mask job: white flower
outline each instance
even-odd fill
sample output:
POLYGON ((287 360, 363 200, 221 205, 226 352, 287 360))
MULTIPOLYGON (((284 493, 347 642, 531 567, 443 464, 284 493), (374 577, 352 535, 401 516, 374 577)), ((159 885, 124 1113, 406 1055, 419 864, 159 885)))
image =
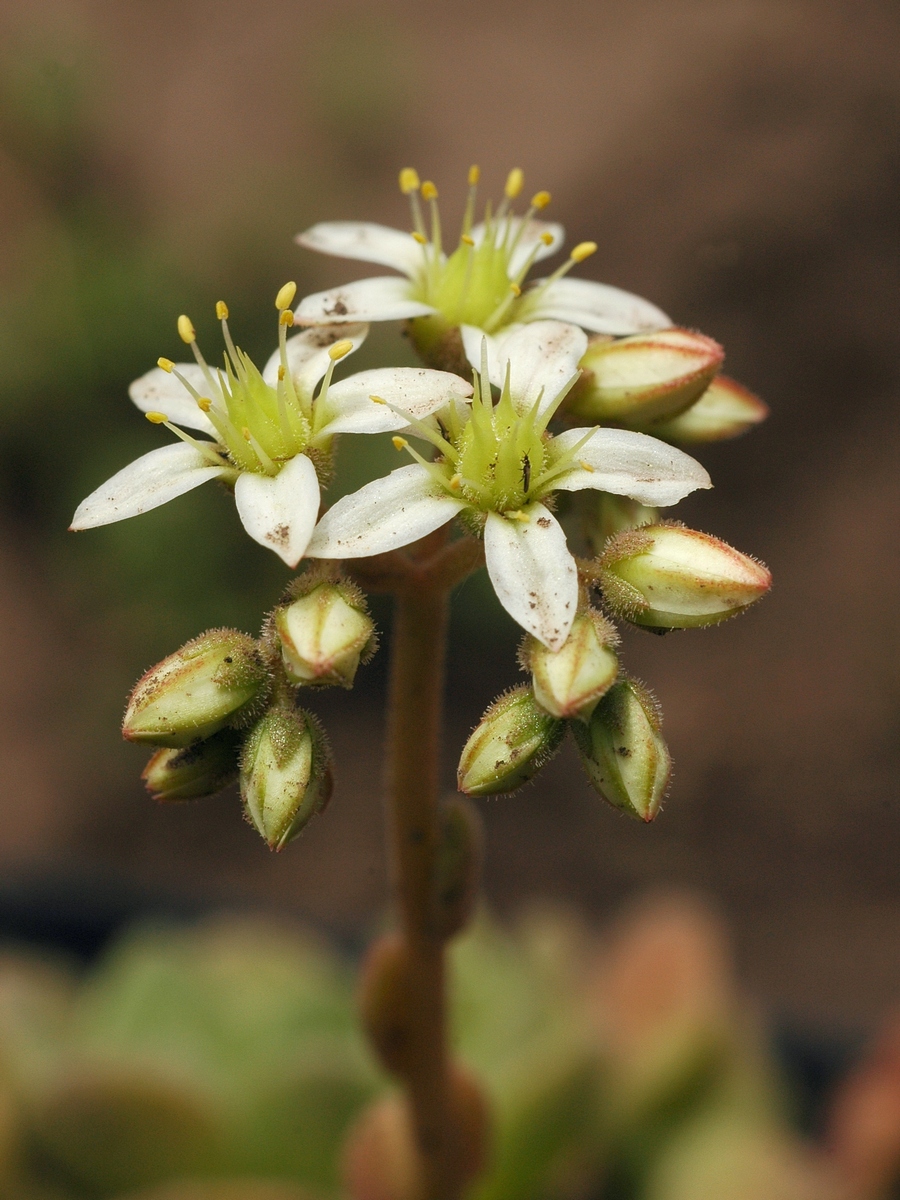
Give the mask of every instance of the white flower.
POLYGON ((586 334, 570 325, 547 321, 516 331, 503 341, 503 357, 490 365, 487 344, 482 347, 482 373, 471 405, 453 400, 429 422, 412 421, 409 428, 432 443, 442 457, 427 462, 401 438, 394 439, 399 448, 407 448, 416 461, 340 500, 320 521, 307 548, 308 557, 351 558, 384 553, 418 540, 456 516, 483 534, 488 573, 501 604, 521 626, 553 651, 564 645, 578 605, 578 575, 562 528, 544 502, 554 492, 591 488, 630 497, 650 506, 671 506, 693 490, 712 486, 704 468, 684 453, 647 435, 619 429, 578 428, 551 437, 546 428, 577 376, 577 364, 585 350, 586 334), (500 401, 493 403, 489 382, 502 370, 500 401))
POLYGON ((279 346, 261 373, 231 339, 225 304, 217 305, 227 348, 223 368, 211 369, 198 349, 192 324, 187 317, 178 318, 179 335, 194 351, 195 363, 175 364, 166 359, 130 386, 130 397, 153 423, 164 424, 182 440, 140 457, 111 478, 79 505, 70 528, 79 531, 144 513, 216 477, 232 486, 241 523, 253 539, 273 550, 292 568, 301 560, 318 517, 321 490, 316 466, 328 464, 333 436, 342 432, 377 433, 406 428, 410 418, 422 420, 446 403, 449 395, 469 396, 473 388, 458 376, 422 368, 370 369, 333 384, 332 377, 336 362, 359 347, 367 334, 367 326, 342 324, 307 329, 288 340, 295 285, 288 284, 278 292, 279 346), (197 439, 183 431, 183 425, 215 440, 197 439))
POLYGON ((364 279, 304 298, 294 314, 301 324, 412 319, 412 335, 428 361, 436 356, 428 352, 452 327, 472 326, 492 334, 510 325, 545 319, 565 321, 596 333, 626 335, 672 326, 670 318, 650 302, 612 286, 565 277, 570 268, 597 250, 594 242, 579 243, 559 270, 522 291, 525 278, 534 263, 558 251, 565 235, 561 226, 534 217, 550 202, 549 192, 537 192, 524 216, 513 215, 509 204, 522 192, 522 171, 511 171, 501 204, 482 224, 472 225, 479 170, 473 167, 469 175, 470 193, 458 244, 448 256, 443 250, 436 188, 431 182, 420 183, 415 171, 406 168, 400 175, 400 189, 411 197, 413 231, 409 233, 367 222, 324 222, 296 236, 301 245, 327 254, 381 264, 401 272, 403 277, 386 276, 364 279), (426 231, 419 196, 430 206, 430 230, 426 231))

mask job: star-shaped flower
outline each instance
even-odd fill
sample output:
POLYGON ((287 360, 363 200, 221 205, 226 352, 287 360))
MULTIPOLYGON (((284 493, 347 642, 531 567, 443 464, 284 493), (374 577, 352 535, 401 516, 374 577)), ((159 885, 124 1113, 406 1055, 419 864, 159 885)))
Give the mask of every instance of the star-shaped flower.
POLYGON ((561 226, 535 217, 551 202, 546 191, 537 192, 524 215, 514 215, 510 204, 522 191, 523 173, 516 168, 508 177, 504 198, 494 214, 489 205, 483 223, 473 224, 479 169, 471 168, 469 197, 457 246, 448 254, 444 252, 435 184, 421 183, 414 169, 406 169, 400 173, 400 189, 410 197, 413 230, 409 233, 372 223, 343 221, 319 223, 296 237, 301 245, 327 254, 381 264, 401 272, 401 276, 378 276, 305 297, 295 312, 301 324, 412 319, 412 336, 426 360, 437 365, 449 361, 444 344, 451 330, 469 325, 489 334, 518 323, 549 319, 566 321, 592 332, 618 336, 671 327, 671 319, 652 303, 615 287, 566 276, 570 268, 597 250, 594 242, 579 243, 558 271, 522 290, 532 265, 559 250, 565 234, 561 226), (426 229, 420 197, 430 209, 430 229, 426 229))
POLYGON ((576 379, 587 336, 579 329, 565 323, 544 321, 519 329, 503 341, 503 356, 490 363, 487 342, 482 343, 482 371, 471 403, 453 400, 428 421, 409 421, 411 431, 433 444, 440 457, 428 462, 401 437, 394 440, 398 448, 407 449, 416 461, 340 500, 320 521, 307 548, 307 556, 338 559, 371 556, 410 544, 456 517, 483 537, 488 573, 501 604, 518 624, 552 650, 560 649, 569 634, 578 604, 578 574, 562 528, 550 509, 552 493, 590 488, 630 497, 650 506, 670 506, 697 488, 711 487, 707 471, 690 456, 645 434, 616 429, 575 428, 552 437, 547 426, 576 379), (498 403, 493 402, 491 381, 501 387, 498 403))
POLYGON ((79 531, 139 515, 215 478, 233 487, 239 518, 252 539, 273 550, 292 568, 302 559, 320 509, 320 470, 329 466, 333 437, 339 433, 376 433, 404 429, 411 419, 423 419, 445 404, 451 392, 463 398, 471 394, 471 385, 453 374, 418 368, 374 369, 332 383, 335 364, 364 341, 368 326, 343 324, 310 328, 288 339, 296 286, 288 283, 278 292, 279 346, 261 372, 231 338, 224 302, 217 305, 226 345, 223 368, 210 368, 197 346, 193 325, 187 317, 178 318, 179 335, 193 349, 195 362, 177 365, 166 359, 131 385, 130 398, 153 423, 164 424, 181 440, 145 454, 117 473, 80 504, 69 528, 79 531), (212 437, 200 440, 184 432, 182 425, 212 437), (387 403, 374 403, 373 393, 387 403))

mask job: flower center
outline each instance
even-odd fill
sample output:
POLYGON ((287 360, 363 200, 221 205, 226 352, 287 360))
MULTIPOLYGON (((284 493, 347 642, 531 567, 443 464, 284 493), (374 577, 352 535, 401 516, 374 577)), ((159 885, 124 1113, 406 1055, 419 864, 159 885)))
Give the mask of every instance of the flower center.
MULTIPOLYGON (((475 325, 490 332, 521 318, 535 294, 522 297, 522 284, 543 247, 553 246, 554 238, 547 228, 536 237, 532 218, 552 201, 549 191, 537 191, 523 216, 515 214, 511 206, 523 189, 524 175, 518 167, 509 172, 502 200, 494 213, 490 203, 486 206, 484 223, 472 233, 480 170, 476 165, 469 170, 469 193, 457 247, 447 256, 443 250, 437 188, 432 181, 421 182, 412 167, 400 172, 400 188, 410 199, 413 229, 412 235, 422 248, 422 264, 413 282, 413 297, 436 308, 446 326, 475 325), (426 227, 422 201, 427 205, 430 229, 426 227)), ((596 243, 581 243, 552 278, 556 279, 596 250, 596 243)))
POLYGON ((329 350, 329 365, 317 397, 300 387, 290 371, 287 352, 286 331, 294 323, 290 307, 296 292, 296 284, 288 283, 279 290, 277 298, 280 361, 276 386, 268 383, 248 355, 235 345, 228 326, 228 307, 222 300, 216 304, 216 312, 221 322, 225 344, 224 367, 212 369, 199 349, 193 324, 185 315, 178 318, 178 332, 183 341, 190 346, 203 374, 205 387, 202 393, 167 358, 158 359, 158 366, 176 375, 214 427, 220 444, 233 464, 240 470, 276 475, 285 462, 306 450, 327 417, 327 395, 336 362, 352 349, 352 341, 336 342, 329 350))
POLYGON ((543 397, 539 395, 532 408, 523 412, 516 407, 510 392, 508 371, 498 402, 494 404, 485 361, 470 404, 454 399, 439 415, 441 433, 427 422, 410 421, 412 428, 435 447, 441 457, 429 462, 416 452, 402 436, 393 438, 395 446, 410 453, 444 489, 478 511, 516 515, 526 506, 552 492, 555 479, 576 464, 581 442, 565 452, 557 448, 546 427, 570 388, 566 387, 548 404, 542 406, 543 397))

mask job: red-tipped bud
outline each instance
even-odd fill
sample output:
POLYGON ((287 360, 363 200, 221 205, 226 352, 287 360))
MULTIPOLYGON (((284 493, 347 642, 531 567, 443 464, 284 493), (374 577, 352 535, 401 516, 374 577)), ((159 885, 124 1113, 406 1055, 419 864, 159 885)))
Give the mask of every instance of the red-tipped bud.
POLYGON ((638 625, 659 629, 689 628, 715 624, 739 613, 766 593, 771 585, 771 574, 764 565, 734 549, 723 541, 675 523, 666 523, 626 532, 610 540, 600 559, 600 580, 605 599, 616 614, 638 625))
POLYGON ((647 822, 657 815, 666 791, 671 771, 671 760, 660 730, 660 712, 651 694, 636 681, 624 679, 614 685, 597 706, 588 725, 573 722, 572 729, 584 767, 593 786, 612 805, 647 822))
POLYGON ((227 725, 243 721, 264 696, 268 683, 267 673, 261 662, 253 639, 235 630, 220 629, 210 631, 193 640, 152 668, 137 684, 129 700, 123 724, 123 735, 127 740, 177 748, 187 747, 199 738, 206 738, 227 725))
POLYGON ((627 425, 642 425, 680 414, 701 397, 712 381, 724 360, 724 352, 717 342, 698 333, 678 327, 614 340, 598 338, 591 341, 581 363, 583 374, 567 401, 568 412, 592 423, 609 421, 627 425))
POLYGON ((719 441, 737 437, 766 419, 769 414, 768 406, 749 390, 727 376, 719 375, 693 405, 677 416, 648 426, 646 432, 672 442, 690 444, 719 441))
POLYGON ((154 800, 164 803, 181 802, 213 796, 238 778, 240 747, 240 735, 235 731, 226 728, 208 739, 198 741, 185 748, 161 748, 151 758, 141 776, 154 800))
POLYGON ((281 647, 283 663, 288 677, 296 684, 351 687, 360 662, 374 646, 374 625, 368 615, 363 595, 351 584, 322 582, 275 612, 275 627, 281 647))
POLYGON ((301 710, 280 707, 271 709, 250 731, 243 749, 240 778, 242 799, 246 816, 272 849, 279 850, 300 833, 312 818, 324 809, 330 798, 332 787, 331 755, 324 733, 314 718, 301 710))
POLYGON ((458 769, 458 790, 471 795, 488 795, 513 791, 534 776, 557 750, 565 729, 564 723, 548 714, 536 701, 530 688, 522 686, 503 695, 489 707, 464 747, 458 769))
POLYGON ((522 661, 532 673, 532 682, 535 699, 551 715, 560 719, 577 718, 586 722, 599 700, 615 680, 618 670, 618 660, 611 646, 618 640, 614 628, 594 609, 577 614, 568 638, 560 650, 552 651, 535 639, 529 637, 523 646, 522 661))

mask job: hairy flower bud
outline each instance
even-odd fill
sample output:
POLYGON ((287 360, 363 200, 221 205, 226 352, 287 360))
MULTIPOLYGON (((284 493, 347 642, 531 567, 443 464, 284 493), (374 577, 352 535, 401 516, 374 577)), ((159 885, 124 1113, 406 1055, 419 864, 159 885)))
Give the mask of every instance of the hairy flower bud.
POLYGON ((246 717, 266 692, 268 677, 252 638, 233 629, 217 629, 208 632, 193 640, 155 666, 138 682, 129 700, 123 724, 123 736, 128 740, 169 747, 182 748, 246 717))
POLYGON ((268 711, 249 733, 243 749, 240 775, 242 800, 247 817, 271 848, 279 850, 302 831, 306 824, 327 805, 332 789, 331 755, 322 729, 311 715, 299 709, 280 707, 268 711))
POLYGON ((237 779, 238 775, 241 738, 236 731, 225 729, 207 739, 199 740, 184 748, 160 748, 150 759, 141 776, 154 799, 164 803, 187 801, 214 795, 237 779))
POLYGON ((565 730, 563 722, 549 715, 538 705, 530 688, 523 685, 510 691, 499 698, 488 708, 463 749, 457 773, 459 790, 471 795, 487 795, 512 791, 533 777, 556 752, 565 730))
POLYGON ((599 561, 601 586, 611 609, 635 624, 658 629, 688 628, 715 624, 736 614, 766 593, 772 583, 768 568, 716 538, 674 523, 663 523, 620 534, 609 542, 599 561))
POLYGON ((351 688, 360 661, 374 648, 374 626, 361 593, 350 584, 326 582, 317 583, 310 591, 275 611, 275 627, 280 643, 285 671, 293 683, 317 686, 338 685, 351 688))
POLYGON ((532 637, 526 639, 521 654, 523 665, 532 672, 532 683, 535 700, 552 715, 560 719, 576 718, 587 721, 599 700, 615 680, 618 669, 617 657, 610 647, 618 640, 614 628, 598 611, 588 610, 577 615, 568 638, 561 649, 554 652, 532 637))
POLYGON ((724 358, 724 351, 714 340, 695 332, 677 327, 613 340, 593 338, 580 362, 583 374, 567 401, 568 412, 595 423, 613 421, 629 425, 642 424, 675 416, 697 401, 710 385, 724 358))
POLYGON ((671 771, 671 760, 660 730, 660 711, 652 695, 635 680, 621 679, 610 689, 597 706, 588 725, 573 723, 572 729, 584 767, 593 786, 610 804, 647 822, 657 815, 668 784, 671 771))
POLYGON ((750 391, 727 376, 721 375, 715 378, 710 386, 692 406, 676 416, 647 426, 646 432, 669 441, 688 444, 718 441, 737 437, 765 419, 769 412, 767 405, 750 391))

